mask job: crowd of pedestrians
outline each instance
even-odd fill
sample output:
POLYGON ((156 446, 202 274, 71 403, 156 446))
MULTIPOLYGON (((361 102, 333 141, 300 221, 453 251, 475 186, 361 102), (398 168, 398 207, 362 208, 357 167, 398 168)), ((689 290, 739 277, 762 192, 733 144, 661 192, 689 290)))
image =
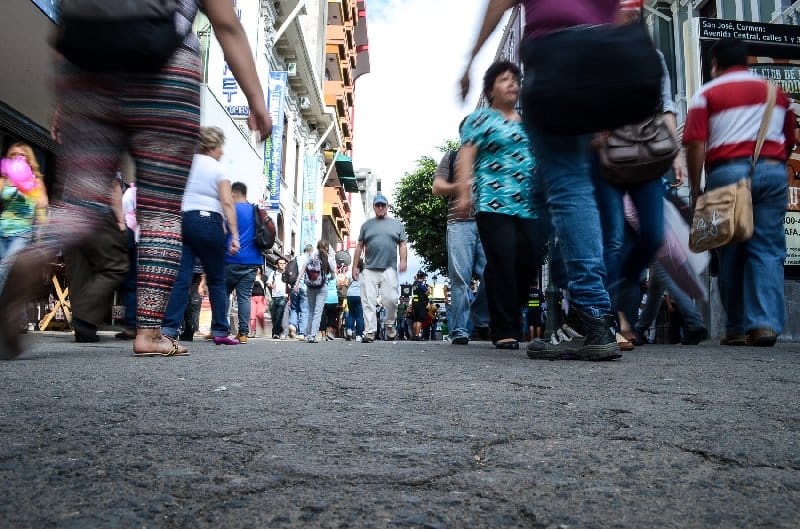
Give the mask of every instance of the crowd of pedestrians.
POLYGON ((642 0, 490 0, 461 83, 463 98, 469 93, 471 63, 506 11, 519 3, 526 7, 522 54, 525 70, 539 69, 523 83, 520 68, 510 61, 496 61, 483 74, 482 95, 486 104, 466 116, 459 127, 460 148, 444 155, 433 179, 432 194, 447 197, 448 290, 445 310, 435 301, 424 270, 417 273, 407 295, 400 296, 399 276, 407 269, 407 235, 402 222, 389 216, 389 199, 379 192, 372 200, 373 216, 362 224, 354 254, 339 262, 329 240, 305 245, 302 254, 267 264, 256 242, 259 220, 243 183, 232 181, 221 162, 226 137, 218 127, 200 127, 200 45, 189 26, 202 5, 250 107, 248 125, 264 139, 273 128, 247 40, 229 0, 179 0, 175 28, 183 40, 159 66, 136 74, 90 68, 70 54, 56 57, 56 109, 51 133, 59 145, 55 200, 51 203, 32 147, 14 142, 6 152, 0 184, 0 356, 13 357, 22 352, 18 336, 27 326, 26 304, 38 291, 42 276, 62 253, 71 294, 71 321, 77 342, 94 342, 114 292, 120 291, 127 312, 117 338, 132 340, 134 357, 189 355, 186 343, 199 334, 219 345, 240 345, 257 336, 318 342, 341 338, 362 342, 448 338, 454 346, 487 339, 498 349, 517 349, 527 340, 527 356, 536 359, 615 360, 622 350, 644 344, 663 299, 682 315, 681 343, 695 345, 708 338, 708 330, 685 283, 665 261, 665 190, 682 186, 687 175, 694 208, 705 167, 707 192, 748 179, 753 212, 751 237, 717 247, 720 295, 725 314, 723 345, 774 345, 784 326, 783 262, 786 252, 782 221, 787 195, 785 163, 795 143, 795 117, 788 98, 779 88, 774 103, 766 81, 747 71, 747 45, 725 37, 710 48, 713 79, 693 96, 681 139, 665 59, 655 51, 643 70, 659 71, 660 96, 649 112, 687 152, 673 157, 671 170, 623 181, 609 179, 604 155, 619 123, 595 130, 570 122, 573 108, 549 108, 566 116, 555 126, 542 111, 540 82, 558 71, 558 60, 542 61, 538 50, 548 47, 552 37, 569 38, 576 28, 633 28, 642 23, 642 0), (564 298, 548 307, 538 275, 549 251, 550 280, 564 298), (136 164, 135 184, 123 184, 119 168, 126 151, 136 164), (212 311, 209 333, 200 332, 199 313, 205 295, 212 311), (553 316, 564 314, 546 337, 547 315, 553 316))

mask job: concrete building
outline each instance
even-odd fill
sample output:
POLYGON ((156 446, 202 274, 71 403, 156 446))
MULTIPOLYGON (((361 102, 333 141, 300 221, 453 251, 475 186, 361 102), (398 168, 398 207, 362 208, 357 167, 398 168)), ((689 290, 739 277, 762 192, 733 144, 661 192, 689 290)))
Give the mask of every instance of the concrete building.
POLYGON ((358 191, 351 159, 353 148, 353 135, 355 111, 355 83, 360 76, 369 72, 368 35, 366 21, 366 1, 337 0, 328 2, 325 51, 325 67, 324 94, 325 104, 335 112, 337 132, 342 141, 339 150, 330 148, 326 152, 326 162, 331 165, 324 180, 322 222, 322 237, 340 250, 348 248, 351 232, 351 217, 350 194, 358 191))

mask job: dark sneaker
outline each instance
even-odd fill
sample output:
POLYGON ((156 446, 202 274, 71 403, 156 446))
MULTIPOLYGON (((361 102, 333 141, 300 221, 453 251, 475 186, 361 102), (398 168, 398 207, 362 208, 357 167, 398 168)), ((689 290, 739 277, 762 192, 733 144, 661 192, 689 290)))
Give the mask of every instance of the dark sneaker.
POLYGON ((451 340, 451 344, 454 345, 468 345, 469 343, 469 338, 467 337, 456 337, 451 340))
POLYGON ((686 335, 681 342, 682 345, 697 345, 704 340, 708 339, 708 333, 706 328, 701 328, 697 329, 688 331, 686 335))
POLYGON ((548 341, 538 338, 531 341, 527 347, 527 354, 529 358, 534 359, 561 360, 570 360, 579 359, 578 353, 585 339, 585 337, 565 323, 561 328, 552 333, 551 337, 548 341))
POLYGON ((557 331, 553 333, 549 341, 538 339, 534 340, 528 344, 527 351, 528 356, 533 359, 568 360, 573 359, 589 361, 613 360, 622 357, 616 339, 615 332, 611 328, 607 318, 595 318, 578 309, 573 307, 567 320, 557 331))

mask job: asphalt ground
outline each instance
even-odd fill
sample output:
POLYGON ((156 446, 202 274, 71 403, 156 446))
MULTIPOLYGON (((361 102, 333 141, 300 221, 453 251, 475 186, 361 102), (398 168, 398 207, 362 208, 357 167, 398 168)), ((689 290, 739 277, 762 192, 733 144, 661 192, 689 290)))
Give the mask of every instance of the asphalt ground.
POLYGON ((358 343, 340 340, 314 344, 256 339, 245 345, 224 347, 203 341, 190 343, 191 357, 132 358, 130 342, 117 342, 106 332, 98 344, 75 344, 67 333, 30 333, 28 351, 17 360, 0 363, 0 528, 478 528, 800 528, 800 345, 782 344, 770 349, 709 346, 643 346, 612 363, 530 361, 523 351, 497 351, 484 342, 461 347, 442 342, 358 343))

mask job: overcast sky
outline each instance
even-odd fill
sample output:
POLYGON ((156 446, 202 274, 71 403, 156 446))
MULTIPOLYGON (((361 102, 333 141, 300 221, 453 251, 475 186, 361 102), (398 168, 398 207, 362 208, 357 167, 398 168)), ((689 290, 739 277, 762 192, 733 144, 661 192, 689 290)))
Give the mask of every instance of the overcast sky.
MULTIPOLYGON (((472 90, 466 102, 462 103, 458 95, 458 84, 485 10, 486 0, 367 0, 367 8, 371 72, 357 80, 355 91, 354 146, 353 159, 355 168, 370 168, 382 181, 384 193, 392 200, 395 183, 415 168, 415 160, 425 155, 439 159, 442 155, 436 148, 446 140, 458 138, 458 125, 463 117, 476 107, 483 72, 493 60, 506 19, 503 20, 474 63, 472 69, 472 90)), ((409 273, 400 280, 408 279, 420 266, 419 260, 413 255, 409 260, 409 273)), ((356 214, 353 218, 353 237, 357 237, 362 218, 356 214)), ((354 212, 362 211, 359 200, 355 200, 354 212)))

